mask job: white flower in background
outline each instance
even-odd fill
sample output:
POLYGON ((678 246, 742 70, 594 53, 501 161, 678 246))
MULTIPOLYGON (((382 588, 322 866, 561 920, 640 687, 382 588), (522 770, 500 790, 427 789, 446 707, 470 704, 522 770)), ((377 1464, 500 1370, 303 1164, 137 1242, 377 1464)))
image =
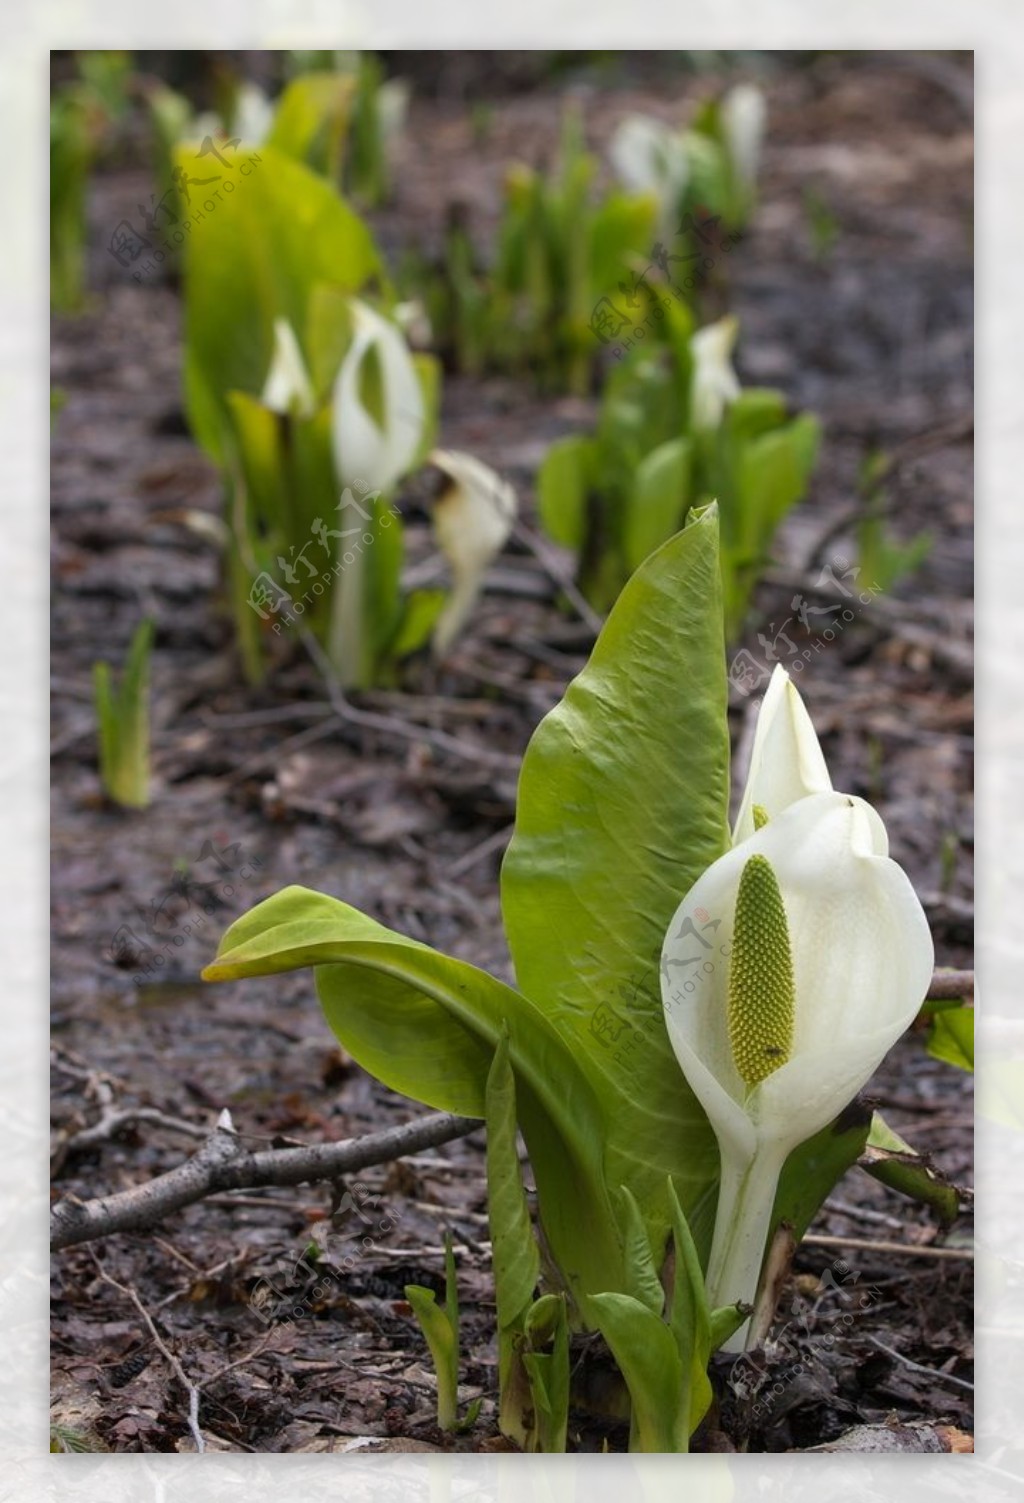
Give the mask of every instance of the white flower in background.
MULTIPOLYGON (((789 1152, 827 1125, 854 1097, 919 1011, 931 978, 935 955, 927 920, 908 877, 888 855, 887 835, 878 814, 861 799, 832 791, 813 791, 829 779, 804 706, 779 668, 764 704, 743 809, 750 812, 737 821, 737 843, 698 878, 670 922, 662 954, 662 988, 668 1034, 681 1068, 717 1135, 721 1157, 721 1186, 707 1279, 712 1306, 754 1301, 779 1177, 789 1152)), ((742 1349, 746 1325, 727 1344, 742 1349)))
POLYGON ((279 317, 274 320, 274 349, 270 367, 261 398, 264 405, 276 412, 303 417, 309 417, 315 409, 315 399, 312 386, 294 330, 287 319, 279 317))
POLYGON ((720 114, 722 128, 730 158, 742 183, 751 191, 756 185, 767 113, 764 93, 752 84, 739 84, 728 91, 721 103, 720 114))
MULTIPOLYGON (((230 137, 238 136, 246 147, 259 145, 266 139, 273 122, 275 107, 259 87, 251 83, 243 83, 237 91, 230 122, 225 121, 214 111, 203 112, 190 119, 186 116, 178 125, 178 136, 181 141, 200 141, 211 136, 216 144, 230 137)), ((181 101, 188 110, 187 101, 181 101)))
POLYGON ((453 587, 434 629, 433 650, 438 657, 443 656, 461 630, 479 594, 486 569, 507 540, 519 509, 515 490, 484 463, 466 453, 449 450, 433 450, 428 460, 446 474, 449 482, 433 507, 433 531, 452 571, 453 587))
POLYGON ((654 194, 668 215, 674 213, 690 176, 686 147, 682 136, 657 120, 641 115, 628 116, 617 128, 609 148, 610 159, 617 176, 630 192, 654 194))
POLYGON ((237 91, 232 118, 232 135, 238 135, 245 145, 259 145, 265 140, 273 122, 275 107, 261 89, 251 82, 245 82, 237 91))
POLYGON ((410 93, 408 81, 400 79, 390 79, 380 84, 377 90, 376 99, 377 126, 381 142, 387 154, 390 153, 403 127, 407 115, 410 93))
POLYGON ((332 397, 332 439, 336 466, 343 487, 362 479, 373 489, 389 493, 416 460, 426 423, 426 409, 420 381, 406 342, 394 324, 357 299, 351 299, 354 335, 341 364, 332 397), (368 391, 374 411, 363 400, 368 391))
POLYGON ((701 329, 691 337, 690 345, 693 361, 691 393, 691 425, 696 429, 714 429, 720 424, 726 407, 740 394, 741 387, 730 360, 738 333, 738 321, 735 316, 727 316, 701 329))

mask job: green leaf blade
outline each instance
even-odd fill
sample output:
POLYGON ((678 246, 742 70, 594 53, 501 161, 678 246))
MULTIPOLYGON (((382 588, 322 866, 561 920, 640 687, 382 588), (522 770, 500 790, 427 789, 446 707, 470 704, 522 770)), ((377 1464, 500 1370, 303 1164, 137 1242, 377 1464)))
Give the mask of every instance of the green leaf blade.
POLYGON ((522 769, 515 833, 502 869, 502 901, 508 937, 521 989, 542 1008, 596 1075, 609 1126, 605 1168, 609 1183, 628 1185, 643 1208, 655 1245, 668 1231, 667 1176, 673 1174, 699 1243, 707 1250, 718 1166, 717 1144, 671 1050, 662 1014, 658 968, 664 933, 675 909, 698 875, 728 847, 729 743, 716 510, 711 506, 646 561, 614 606, 588 664, 532 738, 522 769))

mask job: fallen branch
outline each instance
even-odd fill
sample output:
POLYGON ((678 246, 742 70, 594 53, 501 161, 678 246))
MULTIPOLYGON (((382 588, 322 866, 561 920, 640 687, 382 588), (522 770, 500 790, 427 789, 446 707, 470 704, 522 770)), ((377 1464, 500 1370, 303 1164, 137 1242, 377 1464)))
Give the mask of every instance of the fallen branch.
POLYGON ((426 1116, 376 1134, 338 1142, 284 1149, 252 1151, 244 1148, 226 1111, 215 1129, 193 1157, 172 1170, 130 1190, 86 1202, 69 1195, 57 1203, 51 1210, 51 1249, 55 1251, 116 1233, 146 1229, 171 1213, 221 1191, 267 1185, 290 1186, 308 1182, 330 1180, 471 1134, 482 1124, 478 1120, 445 1113, 426 1116))
POLYGON ((969 970, 936 969, 927 993, 927 1000, 973 1000, 975 983, 974 972, 969 970))

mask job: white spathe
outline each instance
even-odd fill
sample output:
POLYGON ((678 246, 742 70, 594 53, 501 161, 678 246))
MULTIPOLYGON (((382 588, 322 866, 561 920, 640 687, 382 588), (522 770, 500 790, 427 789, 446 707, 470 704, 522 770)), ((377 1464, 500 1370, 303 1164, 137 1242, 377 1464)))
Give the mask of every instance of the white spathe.
POLYGON ((485 463, 461 451, 437 449, 430 453, 428 460, 447 475, 450 482, 433 507, 433 533, 451 568, 453 587, 434 628, 432 648, 437 656, 443 656, 459 633, 479 593, 487 566, 506 543, 519 509, 515 490, 485 463))
POLYGON ((644 115, 631 115, 622 121, 613 135, 609 150, 612 166, 623 185, 632 192, 654 194, 670 213, 676 208, 689 178, 689 164, 684 138, 663 123, 644 115))
POLYGON ((264 405, 276 412, 304 417, 310 416, 315 408, 315 399, 312 386, 294 330, 287 319, 279 317, 274 320, 274 348, 270 367, 261 398, 264 405))
POLYGON ((274 120, 275 106, 258 86, 248 82, 241 85, 237 92, 232 119, 232 134, 238 135, 245 144, 254 146, 263 143, 268 135, 274 120))
POLYGON ((753 190, 756 184, 765 129, 767 109, 764 94, 756 85, 740 84, 729 90, 722 101, 720 112, 721 123, 728 151, 737 175, 748 190, 753 190))
POLYGON ((696 429, 715 429, 720 424, 726 407, 740 395, 741 387, 730 359, 738 334, 738 319, 730 315, 702 328, 693 335, 690 342, 693 365, 691 392, 691 424, 696 429))
POLYGON ((385 151, 390 152, 402 130, 407 116, 410 96, 410 87, 407 81, 400 79, 391 79, 382 83, 377 90, 376 101, 377 126, 385 151))
POLYGON ((336 467, 343 487, 361 482, 369 489, 390 493, 402 475, 413 466, 419 450, 427 418, 421 384, 408 346, 396 326, 358 299, 352 299, 353 337, 340 366, 332 397, 332 440, 336 467), (382 417, 380 422, 366 407, 359 392, 364 362, 373 351, 378 362, 382 389, 382 417))
MULTIPOLYGON (((721 1157, 721 1186, 707 1279, 712 1306, 754 1301, 779 1177, 789 1153, 832 1121, 859 1091, 918 1012, 933 973, 934 950, 927 919, 908 877, 890 857, 883 821, 865 801, 842 793, 812 790, 827 773, 809 723, 803 724, 799 699, 785 675, 764 701, 765 726, 743 803, 768 808, 768 823, 745 834, 737 828, 738 843, 704 872, 683 899, 668 928, 662 952, 662 989, 668 1035, 681 1068, 717 1135, 721 1157), (792 958, 795 1002, 792 1044, 788 1059, 752 1088, 737 1071, 728 1032, 729 971, 740 877, 755 853, 770 861, 784 903, 792 958)), ((727 1345, 742 1350, 747 1328, 743 1325, 727 1345)))
POLYGON ((803 701, 785 668, 776 665, 758 713, 745 788, 733 832, 733 844, 738 843, 754 833, 753 809, 756 805, 772 819, 798 799, 810 794, 831 791, 832 784, 817 736, 803 701))

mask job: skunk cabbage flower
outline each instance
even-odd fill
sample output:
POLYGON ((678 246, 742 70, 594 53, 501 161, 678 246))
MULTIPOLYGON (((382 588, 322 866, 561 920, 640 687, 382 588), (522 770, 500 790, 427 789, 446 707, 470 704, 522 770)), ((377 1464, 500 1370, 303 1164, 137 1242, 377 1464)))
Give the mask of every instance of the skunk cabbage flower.
POLYGON ((400 79, 390 79, 380 84, 376 93, 376 124, 385 153, 389 153, 402 130, 408 111, 410 88, 407 81, 400 79))
POLYGON ((354 335, 340 367, 333 394, 332 436, 336 467, 343 487, 361 481, 371 489, 389 493, 416 460, 426 421, 425 403, 419 378, 407 345, 394 325, 358 299, 351 299, 354 335))
POLYGON ((618 126, 610 144, 609 155, 616 174, 630 192, 655 194, 666 213, 673 214, 689 179, 689 164, 684 138, 659 121, 643 115, 631 115, 618 126))
POLYGON ((259 87, 251 83, 244 83, 238 88, 231 122, 233 135, 237 135, 249 146, 259 145, 267 138, 274 120, 275 107, 259 87))
POLYGON ((766 120, 766 107, 764 95, 760 89, 750 84, 740 84, 731 89, 722 100, 720 112, 721 125, 729 155, 737 175, 745 188, 751 191, 755 189, 766 120))
POLYGON ((706 326, 693 335, 690 342, 693 364, 691 391, 692 427, 699 429, 715 429, 720 423, 726 407, 740 394, 740 384, 730 362, 730 356, 738 335, 738 320, 731 315, 706 326))
POLYGON ((435 656, 443 656, 459 633, 478 595, 486 569, 507 540, 519 508, 515 490, 486 465, 468 454, 449 450, 433 450, 428 460, 447 475, 449 482, 433 507, 433 531, 452 571, 453 588, 435 626, 432 643, 435 656))
POLYGON ((261 397, 263 404, 275 412, 303 417, 311 416, 316 404, 313 389, 294 330, 287 319, 279 317, 274 320, 274 349, 271 364, 261 397))
MULTIPOLYGON (((690 889, 670 923, 662 953, 663 998, 669 1037, 681 1068, 717 1135, 721 1157, 721 1187, 707 1278, 711 1306, 754 1301, 780 1172, 790 1152, 828 1124, 853 1099, 918 1012, 931 978, 935 954, 927 921, 909 880, 890 856, 882 819, 862 799, 827 790, 827 773, 806 712, 787 675, 777 669, 761 712, 743 810, 732 849, 711 865, 690 889)), ((727 1344, 742 1350, 745 1326, 727 1344)))

